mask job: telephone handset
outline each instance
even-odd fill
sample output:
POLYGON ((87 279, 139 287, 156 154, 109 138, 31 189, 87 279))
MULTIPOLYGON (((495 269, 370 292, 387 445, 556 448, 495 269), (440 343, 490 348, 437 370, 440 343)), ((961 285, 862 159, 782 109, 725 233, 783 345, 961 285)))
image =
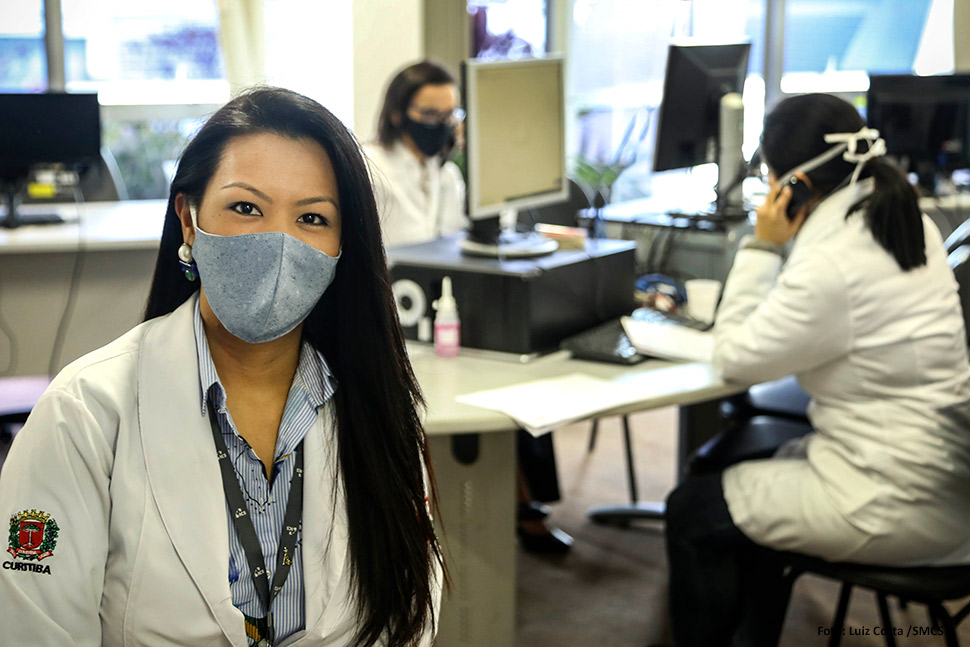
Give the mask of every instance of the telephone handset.
POLYGON ((786 214, 789 220, 795 220, 801 208, 810 202, 813 196, 812 190, 806 184, 797 177, 793 175, 782 181, 782 187, 787 186, 791 189, 791 196, 786 210, 786 214))

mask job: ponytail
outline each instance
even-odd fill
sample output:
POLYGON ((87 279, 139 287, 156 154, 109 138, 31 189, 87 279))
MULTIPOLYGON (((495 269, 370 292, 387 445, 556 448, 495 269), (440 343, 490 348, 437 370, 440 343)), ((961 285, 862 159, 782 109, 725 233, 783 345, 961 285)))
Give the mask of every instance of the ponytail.
POLYGON ((903 174, 895 167, 880 159, 871 159, 866 164, 861 177, 873 177, 876 186, 872 194, 858 206, 865 209, 865 221, 877 243, 893 256, 903 272, 926 265, 925 239, 921 212, 916 191, 903 174))

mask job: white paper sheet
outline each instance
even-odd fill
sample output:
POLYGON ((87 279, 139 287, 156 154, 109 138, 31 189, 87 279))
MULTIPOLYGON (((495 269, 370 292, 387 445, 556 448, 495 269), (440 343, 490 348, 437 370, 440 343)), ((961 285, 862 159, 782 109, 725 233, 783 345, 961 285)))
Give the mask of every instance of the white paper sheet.
POLYGON ((560 426, 589 417, 596 413, 643 400, 643 394, 637 389, 621 384, 579 373, 529 382, 511 386, 477 392, 458 397, 460 402, 504 413, 514 419, 533 435, 540 435, 560 426))
POLYGON ((621 320, 624 330, 632 345, 643 354, 664 359, 681 360, 709 363, 713 362, 714 340, 712 331, 700 331, 687 327, 665 322, 638 321, 624 316, 621 320))

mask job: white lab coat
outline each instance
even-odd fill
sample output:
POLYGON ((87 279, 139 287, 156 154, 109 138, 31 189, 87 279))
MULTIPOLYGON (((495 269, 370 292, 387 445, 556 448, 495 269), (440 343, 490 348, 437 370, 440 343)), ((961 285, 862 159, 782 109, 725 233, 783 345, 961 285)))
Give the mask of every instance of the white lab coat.
MULTIPOLYGON (((55 550, 38 564, 49 566, 50 574, 0 568, 0 643, 44 647, 146 646, 247 646, 243 616, 232 604, 228 576, 229 552, 225 499, 208 419, 200 415, 198 365, 192 325, 195 296, 170 315, 142 324, 112 343, 72 363, 58 375, 15 440, 0 476, 0 514, 4 520, 25 509, 47 512, 60 526, 55 550)), ((350 644, 356 628, 349 565, 346 508, 340 479, 335 478, 336 463, 332 409, 328 403, 304 441, 306 471, 303 524, 306 631, 291 636, 286 645, 339 647, 350 644)), ((422 644, 431 645, 434 628, 429 629, 422 644)), ((4 556, 5 563, 23 562, 4 556)))
POLYGON ((962 312, 954 278, 947 265, 939 231, 923 216, 928 265, 903 273, 890 255, 875 242, 860 212, 844 217, 851 206, 873 189, 869 180, 830 195, 809 217, 796 238, 786 265, 776 253, 753 249, 741 249, 727 279, 715 326, 715 364, 725 378, 752 384, 793 374, 812 399, 808 414, 817 432, 807 437, 792 457, 745 462, 727 469, 723 476, 724 494, 734 523, 755 542, 777 549, 797 551, 833 560, 902 565, 970 563, 970 378, 962 312))
POLYGON ((377 143, 368 143, 363 148, 369 163, 381 224, 385 247, 427 242, 441 236, 457 233, 466 227, 465 208, 465 185, 458 168, 451 160, 442 164, 436 156, 421 162, 402 142, 397 141, 388 149, 377 143))

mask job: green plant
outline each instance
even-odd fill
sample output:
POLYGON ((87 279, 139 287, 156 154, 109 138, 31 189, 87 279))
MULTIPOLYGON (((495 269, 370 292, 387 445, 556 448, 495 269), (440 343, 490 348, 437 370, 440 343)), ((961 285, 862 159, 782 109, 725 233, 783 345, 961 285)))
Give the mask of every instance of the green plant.
POLYGON ((627 165, 619 163, 609 163, 596 160, 589 160, 580 154, 571 161, 569 175, 581 184, 603 192, 608 195, 610 188, 617 178, 627 165))

